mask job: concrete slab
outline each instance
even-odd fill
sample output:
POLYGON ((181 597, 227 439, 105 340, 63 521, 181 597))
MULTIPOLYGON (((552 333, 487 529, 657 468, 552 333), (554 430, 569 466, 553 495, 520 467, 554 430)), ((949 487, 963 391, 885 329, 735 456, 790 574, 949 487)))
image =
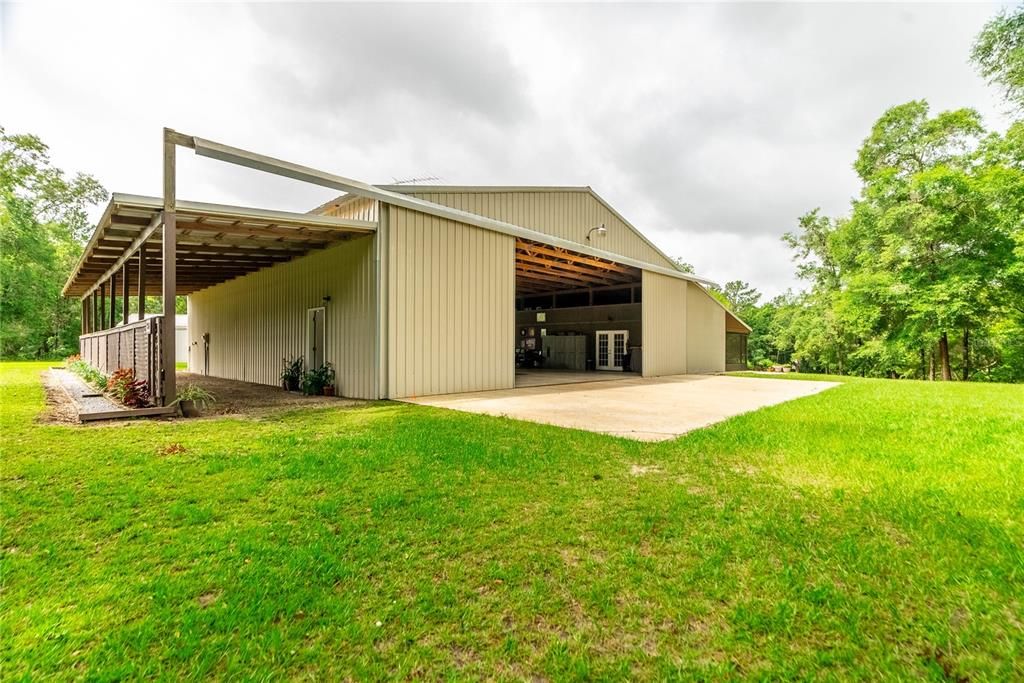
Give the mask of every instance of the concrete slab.
POLYGON ((620 381, 626 378, 640 378, 639 373, 611 371, 593 371, 585 372, 543 369, 534 369, 515 369, 515 388, 594 382, 620 381))
POLYGON ((821 392, 838 384, 833 382, 811 381, 785 381, 770 379, 698 375, 680 375, 660 378, 630 378, 592 383, 520 388, 494 391, 421 397, 407 400, 411 403, 499 416, 579 429, 646 441, 666 440, 739 414, 821 392))

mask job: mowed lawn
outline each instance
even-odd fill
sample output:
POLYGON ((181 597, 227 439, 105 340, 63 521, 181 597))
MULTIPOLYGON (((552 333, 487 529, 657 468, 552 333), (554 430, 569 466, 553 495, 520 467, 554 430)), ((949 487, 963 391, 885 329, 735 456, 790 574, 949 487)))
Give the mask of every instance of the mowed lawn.
POLYGON ((1024 679, 1024 386, 856 380, 812 397, 748 414, 671 442, 648 444, 502 419, 387 402, 351 409, 306 409, 258 419, 218 419, 79 427, 38 425, 44 398, 38 376, 47 364, 4 364, 2 371, 2 677, 31 678, 453 678, 835 678, 1024 679))

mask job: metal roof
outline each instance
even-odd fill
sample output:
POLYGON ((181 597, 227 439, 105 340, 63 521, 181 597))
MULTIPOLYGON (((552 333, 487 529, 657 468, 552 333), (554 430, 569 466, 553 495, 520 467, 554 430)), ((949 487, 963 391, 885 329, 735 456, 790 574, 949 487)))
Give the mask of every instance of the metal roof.
MULTIPOLYGON (((178 234, 176 260, 179 294, 185 294, 281 262, 287 261, 338 241, 375 232, 377 223, 332 217, 190 201, 177 201, 176 208, 178 234)), ((160 243, 163 202, 162 198, 114 193, 76 267, 63 288, 63 296, 85 296, 129 261, 138 262, 138 256, 131 256, 136 246, 146 251, 147 285, 152 284, 151 292, 158 293, 161 263, 160 243)), ((137 269, 128 276, 137 279, 137 269)))

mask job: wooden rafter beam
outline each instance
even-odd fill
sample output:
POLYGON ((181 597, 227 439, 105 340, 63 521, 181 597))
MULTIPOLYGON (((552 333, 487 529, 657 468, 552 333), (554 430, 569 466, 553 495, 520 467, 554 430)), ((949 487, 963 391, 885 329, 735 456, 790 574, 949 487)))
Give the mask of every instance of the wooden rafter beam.
POLYGON ((239 222, 235 224, 227 224, 201 223, 180 221, 178 225, 179 230, 191 235, 197 232, 212 233, 219 236, 227 235, 258 236, 284 238, 299 242, 317 242, 326 244, 350 236, 350 231, 323 229, 300 231, 294 228, 266 227, 247 226, 239 222))
POLYGON ((517 268, 516 273, 517 279, 522 279, 530 281, 549 282, 571 286, 579 286, 582 280, 576 279, 565 278, 554 275, 521 270, 517 268))
POLYGON ((594 257, 572 252, 562 248, 542 244, 520 239, 516 243, 516 250, 533 255, 545 255, 561 259, 570 260, 575 263, 628 274, 639 273, 639 269, 594 257))
POLYGON ((582 276, 590 280, 599 280, 606 283, 627 282, 635 279, 633 275, 611 271, 601 271, 587 267, 583 267, 570 263, 566 263, 538 257, 526 254, 516 254, 517 265, 523 264, 523 267, 540 266, 545 270, 556 270, 560 273, 582 276))

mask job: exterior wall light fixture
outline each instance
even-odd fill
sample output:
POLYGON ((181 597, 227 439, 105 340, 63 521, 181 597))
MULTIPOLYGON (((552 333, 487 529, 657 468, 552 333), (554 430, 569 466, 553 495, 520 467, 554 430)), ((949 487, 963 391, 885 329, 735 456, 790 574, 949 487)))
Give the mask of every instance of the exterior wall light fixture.
POLYGON ((607 234, 607 230, 606 226, 602 223, 601 225, 591 228, 587 233, 585 237, 587 241, 591 241, 591 234, 595 233, 599 236, 603 237, 607 234))

